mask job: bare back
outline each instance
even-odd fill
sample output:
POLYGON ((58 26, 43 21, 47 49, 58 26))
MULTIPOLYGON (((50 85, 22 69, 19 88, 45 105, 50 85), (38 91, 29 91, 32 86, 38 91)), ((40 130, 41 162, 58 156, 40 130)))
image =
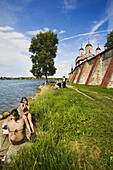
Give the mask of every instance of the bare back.
POLYGON ((9 141, 13 144, 20 144, 24 142, 25 142, 26 137, 25 130, 25 123, 23 119, 20 119, 16 121, 12 119, 12 121, 11 119, 9 123, 8 121, 7 127, 9 132, 9 141))

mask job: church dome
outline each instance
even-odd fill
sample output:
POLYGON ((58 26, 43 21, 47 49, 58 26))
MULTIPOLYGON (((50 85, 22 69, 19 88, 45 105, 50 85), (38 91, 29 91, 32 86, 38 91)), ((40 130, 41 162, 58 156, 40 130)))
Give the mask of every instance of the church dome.
POLYGON ((84 51, 85 50, 81 47, 79 50, 79 51, 82 50, 84 51))
POLYGON ((97 50, 101 50, 98 46, 96 49, 97 50))
POLYGON ((86 47, 91 46, 92 48, 92 46, 89 42, 86 46, 86 47))

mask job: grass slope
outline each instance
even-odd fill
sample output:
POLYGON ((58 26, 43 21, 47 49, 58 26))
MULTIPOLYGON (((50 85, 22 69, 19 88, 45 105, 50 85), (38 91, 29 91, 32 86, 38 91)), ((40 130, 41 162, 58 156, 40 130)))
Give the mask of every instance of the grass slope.
POLYGON ((93 98, 98 101, 93 101, 72 89, 69 88, 57 90, 51 88, 45 92, 40 96, 36 98, 36 100, 31 103, 31 111, 35 116, 37 124, 35 129, 38 135, 36 141, 34 141, 32 146, 31 146, 26 150, 21 150, 18 155, 17 159, 12 160, 12 163, 6 169, 22 169, 26 170, 35 169, 49 169, 53 170, 56 169, 60 170, 69 169, 109 169, 113 169, 113 110, 112 106, 113 90, 100 87, 88 86, 82 85, 78 85, 74 88, 76 88, 85 93, 93 98), (108 98, 104 97, 107 96, 108 98))

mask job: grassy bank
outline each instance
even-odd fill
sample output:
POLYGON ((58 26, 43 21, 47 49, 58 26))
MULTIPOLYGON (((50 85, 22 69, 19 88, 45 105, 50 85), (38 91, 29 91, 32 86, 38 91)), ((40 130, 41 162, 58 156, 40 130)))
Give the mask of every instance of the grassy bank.
POLYGON ((77 88, 83 92, 86 93, 95 99, 95 102, 72 89, 69 88, 57 90, 51 88, 35 99, 31 104, 31 113, 35 114, 36 121, 36 125, 35 129, 38 135, 32 146, 31 146, 26 150, 21 150, 18 156, 6 169, 26 169, 24 170, 33 169, 52 169, 50 170, 59 169, 98 169, 113 169, 113 113, 112 102, 110 98, 113 98, 113 90, 100 87, 94 87, 88 86, 78 85, 74 88, 77 88), (108 99, 105 96, 109 97, 108 99))

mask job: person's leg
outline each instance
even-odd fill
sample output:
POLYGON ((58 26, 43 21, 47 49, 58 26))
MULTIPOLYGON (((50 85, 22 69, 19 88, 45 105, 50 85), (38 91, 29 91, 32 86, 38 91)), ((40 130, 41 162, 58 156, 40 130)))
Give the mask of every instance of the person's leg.
POLYGON ((64 82, 64 88, 66 88, 66 82, 64 82))
POLYGON ((26 116, 24 115, 23 114, 23 118, 26 124, 27 128, 31 134, 31 130, 26 116))
POLYGON ((64 87, 64 81, 63 83, 63 89, 64 87))
POLYGON ((61 83, 59 83, 59 87, 61 88, 61 83))
POLYGON ((34 127, 33 126, 31 114, 29 112, 28 117, 28 119, 33 133, 34 133, 34 127))

